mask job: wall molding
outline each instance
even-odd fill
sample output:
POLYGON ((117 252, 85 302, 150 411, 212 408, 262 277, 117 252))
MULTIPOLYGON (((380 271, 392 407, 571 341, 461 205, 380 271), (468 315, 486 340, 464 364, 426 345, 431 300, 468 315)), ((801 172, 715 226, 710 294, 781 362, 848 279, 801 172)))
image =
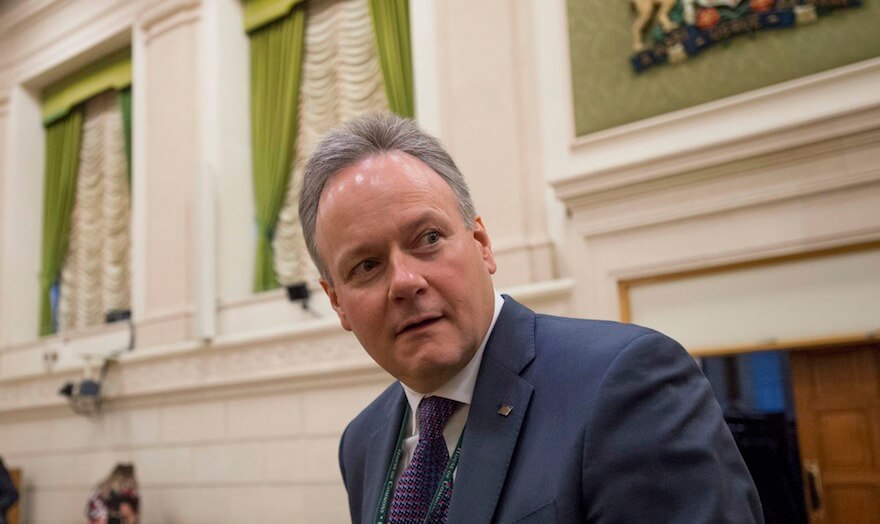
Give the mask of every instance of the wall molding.
MULTIPOLYGON (((318 380, 375 366, 353 337, 338 327, 331 332, 323 327, 310 331, 301 329, 298 337, 273 334, 267 336, 219 340, 215 344, 195 343, 166 348, 151 348, 122 355, 117 363, 112 365, 105 382, 105 391, 110 401, 135 399, 147 396, 165 396, 197 391, 204 393, 271 381, 302 380, 318 380)), ((0 381, 0 413, 54 408, 66 402, 56 393, 63 382, 81 378, 81 367, 70 365, 64 369, 26 377, 17 377, 0 381)))
POLYGON ((135 325, 148 325, 165 322, 169 320, 175 320, 179 318, 189 318, 195 315, 195 307, 188 305, 175 306, 159 309, 148 315, 134 315, 135 325))
MULTIPOLYGON (((195 395, 207 398, 228 395, 240 396, 242 388, 260 388, 270 384, 299 385, 303 387, 341 383, 356 375, 383 376, 382 372, 366 353, 352 334, 343 330, 336 318, 327 318, 252 332, 219 336, 211 342, 190 341, 161 347, 140 348, 122 355, 110 369, 105 384, 108 401, 112 404, 146 403, 195 395)), ((57 391, 64 382, 81 378, 82 363, 69 361, 48 371, 0 380, 0 417, 28 415, 57 409, 66 403, 57 391)), ((566 304, 570 301, 575 285, 572 279, 561 279, 508 288, 502 291, 525 303, 566 304)), ((43 351, 49 348, 50 341, 46 340, 32 348, 32 358, 41 360, 43 351)))
POLYGON ((0 347, 0 354, 40 349, 48 347, 60 347, 73 342, 82 342, 87 344, 97 338, 101 338, 110 335, 128 332, 128 325, 124 322, 115 322, 117 323, 103 324, 89 326, 74 330, 44 336, 25 342, 13 344, 4 347, 0 347))
POLYGON ((54 11, 72 0, 30 0, 22 3, 0 16, 0 34, 4 34, 12 30, 23 30, 38 20, 50 15, 54 11))
POLYGON ((588 224, 581 222, 576 227, 578 232, 585 236, 592 237, 677 221, 685 220, 701 216, 778 202, 872 184, 880 180, 880 166, 828 180, 822 180, 804 184, 799 187, 792 187, 763 191, 759 190, 729 198, 693 204, 689 207, 680 207, 610 220, 598 221, 588 224))
MULTIPOLYGON (((752 135, 714 147, 703 147, 638 161, 622 167, 586 173, 553 182, 554 187, 560 199, 567 202, 577 197, 656 180, 678 173, 710 168, 762 155, 766 155, 851 135, 877 128, 880 121, 880 100, 878 104, 841 114, 804 123, 793 124, 789 127, 752 135)), ((880 83, 880 73, 876 79, 880 83)))
MULTIPOLYGON (((790 103, 787 99, 804 96, 813 97, 817 89, 848 87, 853 80, 859 84, 865 79, 874 79, 880 68, 880 60, 872 59, 765 87, 624 125, 573 138, 570 143, 571 149, 576 152, 586 150, 592 146, 631 139, 632 135, 656 129, 662 134, 666 134, 671 126, 682 124, 701 124, 708 119, 714 121, 725 118, 727 114, 766 108, 768 104, 790 103)), ((824 111, 813 114, 803 111, 782 120, 778 127, 789 127, 795 123, 813 120, 839 112, 824 111)), ((762 120, 750 124, 743 121, 746 132, 735 131, 744 135, 768 131, 777 127, 762 120)), ((876 105, 880 100, 877 96, 862 96, 850 105, 850 110, 868 105, 876 105)))
POLYGON ((497 255, 502 255, 522 251, 530 251, 535 249, 554 248, 553 242, 548 235, 534 235, 527 238, 504 237, 492 242, 492 250, 497 255))
MULTIPOLYGON (((0 89, 17 84, 25 85, 29 89, 37 91, 68 74, 107 54, 131 44, 131 28, 138 2, 130 2, 119 2, 110 9, 98 10, 80 23, 89 27, 89 31, 79 31, 74 28, 52 33, 42 31, 37 33, 43 38, 28 40, 28 48, 16 49, 18 54, 9 56, 8 62, 0 64, 0 89)), ((14 32, 22 30, 16 26, 7 38, 12 40, 14 32)), ((65 0, 52 5, 60 7, 69 3, 65 0)), ((45 18, 40 15, 33 22, 41 21, 45 18)))
POLYGON ((543 301, 549 299, 560 301, 569 301, 575 289, 575 280, 571 278, 563 278, 559 279, 526 284, 500 290, 501 293, 507 294, 515 298, 516 300, 527 304, 536 301, 543 301))
POLYGON ((660 263, 655 262, 644 266, 631 266, 609 270, 607 275, 616 282, 631 282, 664 277, 668 275, 675 275, 754 263, 756 261, 783 259, 791 257, 842 250, 852 250, 864 246, 870 246, 880 242, 880 228, 874 227, 849 231, 844 234, 823 235, 783 242, 762 245, 758 247, 733 249, 708 255, 673 259, 660 263))
MULTIPOLYGON (((273 303, 282 304, 287 300, 285 288, 281 287, 276 289, 228 299, 221 299, 219 302, 219 309, 221 310, 247 306, 256 304, 273 303)), ((322 292, 319 284, 315 281, 309 281, 307 284, 312 295, 322 292)))
POLYGON ((138 19, 138 23, 144 30, 147 42, 181 25, 192 23, 200 18, 199 8, 201 4, 201 0, 167 0, 159 5, 151 5, 141 13, 138 19))
MULTIPOLYGON (((41 352, 51 349, 61 349, 70 344, 79 344, 86 345, 93 344, 96 340, 121 333, 128 333, 128 324, 124 321, 114 323, 106 323, 35 338, 27 341, 15 343, 5 346, 0 346, 0 354, 28 351, 37 351, 41 352)), ((137 316, 133 317, 136 333, 138 328, 159 325, 170 322, 191 321, 195 314, 193 307, 179 307, 177 308, 169 308, 152 315, 142 318, 137 316)))
POLYGON ((637 182, 682 169, 696 169, 793 147, 850 133, 876 125, 880 104, 880 92, 876 88, 880 80, 880 58, 878 58, 772 86, 577 139, 571 143, 569 170, 554 181, 562 188, 566 182, 576 181, 601 187, 637 182))
MULTIPOLYGON (((847 256, 880 253, 880 241, 862 238, 855 242, 842 243, 836 234, 835 238, 826 237, 830 242, 805 242, 778 243, 759 249, 751 249, 749 258, 719 263, 715 260, 705 260, 697 266, 683 270, 669 270, 646 276, 629 279, 625 278, 617 280, 620 302, 620 318, 625 322, 643 322, 638 318, 633 318, 632 303, 632 291, 641 287, 661 284, 686 282, 701 278, 722 275, 731 276, 756 271, 772 271, 788 265, 821 261, 829 263, 847 256), (785 245, 786 251, 774 252, 772 248, 785 245)), ((749 341, 738 339, 724 343, 687 343, 688 351, 696 356, 705 356, 717 354, 729 354, 776 349, 803 349, 815 347, 876 341, 880 335, 876 322, 868 317, 859 317, 862 324, 861 329, 852 325, 845 327, 826 325, 822 332, 813 331, 808 335, 792 334, 790 324, 785 332, 771 335, 764 331, 760 334, 752 334, 749 341)), ((879 237, 880 227, 875 227, 874 239, 879 237)), ((788 296, 789 302, 796 297, 788 296)), ((655 266, 651 272, 659 270, 655 266)))
POLYGON ((575 216, 572 222, 578 232, 585 236, 598 236, 716 213, 724 212, 851 188, 880 182, 880 166, 870 160, 880 145, 880 127, 863 133, 842 137, 781 152, 765 155, 693 172, 687 172, 655 179, 636 185, 573 196, 565 203, 575 216), (760 175, 763 179, 760 184, 753 183, 749 188, 693 199, 686 205, 644 205, 613 216, 601 216, 601 206, 609 202, 621 201, 639 195, 655 195, 692 190, 721 179, 729 180, 753 178, 760 175), (852 161, 842 162, 833 176, 809 170, 812 166, 825 159, 832 159, 844 154, 852 161), (784 175, 793 172, 799 173, 795 178, 784 175))

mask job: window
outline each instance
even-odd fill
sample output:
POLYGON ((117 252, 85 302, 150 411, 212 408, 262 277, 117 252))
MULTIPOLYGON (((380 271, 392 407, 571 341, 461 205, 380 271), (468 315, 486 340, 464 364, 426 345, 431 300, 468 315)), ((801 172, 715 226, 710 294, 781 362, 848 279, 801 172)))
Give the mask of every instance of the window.
POLYGON ((258 243, 253 290, 260 291, 316 279, 316 275, 305 248, 300 229, 297 202, 303 164, 322 135, 345 120, 370 112, 389 110, 411 117, 413 104, 408 14, 408 2, 380 0, 250 0, 245 3, 245 23, 251 43, 251 91, 253 172, 256 204, 258 243))
POLYGON ((125 50, 109 56, 46 88, 42 94, 43 121, 46 131, 44 220, 41 277, 40 335, 82 328, 121 317, 130 309, 129 218, 130 213, 131 71, 130 52, 125 50))

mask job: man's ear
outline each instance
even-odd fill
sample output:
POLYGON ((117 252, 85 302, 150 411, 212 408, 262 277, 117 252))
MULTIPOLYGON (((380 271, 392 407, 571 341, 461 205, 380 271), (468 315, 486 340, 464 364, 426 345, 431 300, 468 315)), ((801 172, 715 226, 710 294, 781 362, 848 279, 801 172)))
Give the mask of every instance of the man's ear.
POLYGON ((352 331, 343 308, 339 303, 335 289, 332 284, 321 278, 319 281, 322 288, 329 299, 332 307, 337 314, 338 317, 343 328, 348 331, 352 331))
POLYGON ((491 240, 480 216, 477 216, 474 220, 474 226, 472 232, 474 239, 478 243, 482 258, 489 274, 494 274, 497 268, 491 244, 491 240))

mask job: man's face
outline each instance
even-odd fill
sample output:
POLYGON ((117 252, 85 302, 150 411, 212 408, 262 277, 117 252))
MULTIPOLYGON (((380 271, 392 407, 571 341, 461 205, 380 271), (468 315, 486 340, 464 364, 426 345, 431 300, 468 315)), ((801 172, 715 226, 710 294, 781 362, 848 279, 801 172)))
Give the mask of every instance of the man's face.
POLYGON ((316 243, 332 282, 320 281, 344 328, 353 332, 368 353, 381 367, 416 391, 428 393, 444 384, 470 361, 488 329, 492 316, 494 297, 491 276, 496 270, 489 237, 479 217, 471 230, 465 226, 453 191, 440 176, 420 160, 401 152, 390 152, 370 157, 339 172, 329 179, 320 198, 316 226, 316 243))

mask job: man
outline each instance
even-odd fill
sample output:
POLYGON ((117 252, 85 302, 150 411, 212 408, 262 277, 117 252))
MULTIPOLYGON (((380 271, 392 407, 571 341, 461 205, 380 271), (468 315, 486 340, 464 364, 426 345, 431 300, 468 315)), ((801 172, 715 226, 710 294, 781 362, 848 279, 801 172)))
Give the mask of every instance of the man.
POLYGON ((487 229, 475 210, 461 173, 439 143, 407 120, 390 115, 375 115, 354 121, 324 137, 307 163, 300 198, 300 215, 306 243, 322 277, 321 284, 345 329, 352 331, 370 356, 397 380, 348 425, 340 445, 340 462, 353 522, 640 522, 762 522, 760 505, 753 485, 707 383, 692 359, 673 340, 643 327, 539 315, 494 291, 491 278, 496 266, 487 229))
POLYGON ((0 456, 0 524, 6 524, 7 520, 7 512, 14 506, 18 499, 18 492, 9 473, 6 468, 0 456))

